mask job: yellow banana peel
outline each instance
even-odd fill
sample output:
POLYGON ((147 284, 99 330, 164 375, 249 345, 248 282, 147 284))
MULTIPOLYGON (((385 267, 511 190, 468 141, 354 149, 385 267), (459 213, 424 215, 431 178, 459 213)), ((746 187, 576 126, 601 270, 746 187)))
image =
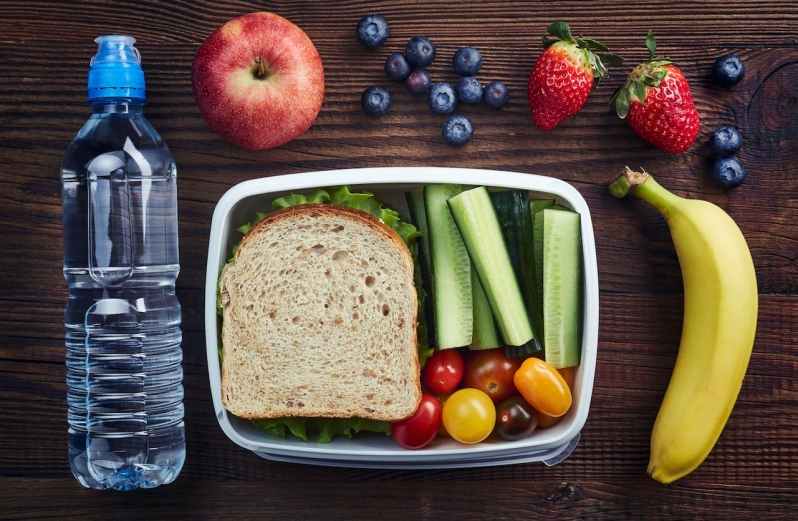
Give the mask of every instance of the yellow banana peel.
POLYGON ((610 185, 610 192, 618 198, 630 193, 652 204, 663 216, 668 223, 682 272, 684 289, 684 316, 682 333, 676 363, 652 432, 648 473, 660 483, 669 484, 691 473, 705 460, 715 445, 730 415, 739 394, 753 348, 758 312, 758 293, 756 275, 748 245, 738 226, 725 211, 708 201, 682 198, 666 190, 645 172, 634 172, 627 167, 623 175, 610 185))

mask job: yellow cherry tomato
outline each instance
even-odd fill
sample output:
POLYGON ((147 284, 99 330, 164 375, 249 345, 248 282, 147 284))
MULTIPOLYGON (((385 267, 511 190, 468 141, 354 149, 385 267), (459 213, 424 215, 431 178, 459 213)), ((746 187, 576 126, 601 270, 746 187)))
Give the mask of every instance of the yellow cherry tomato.
POLYGON ((496 411, 494 403, 486 393, 480 390, 471 388, 464 388, 453 393, 446 401, 443 407, 443 423, 448 434, 457 441, 468 444, 478 443, 486 438, 493 431, 496 420, 496 411))
POLYGON ((514 375, 514 383, 517 389, 530 405, 543 414, 554 417, 559 417, 565 414, 571 406, 572 398, 570 389, 562 375, 553 367, 545 361, 535 358, 529 358, 523 362, 521 366, 514 375))

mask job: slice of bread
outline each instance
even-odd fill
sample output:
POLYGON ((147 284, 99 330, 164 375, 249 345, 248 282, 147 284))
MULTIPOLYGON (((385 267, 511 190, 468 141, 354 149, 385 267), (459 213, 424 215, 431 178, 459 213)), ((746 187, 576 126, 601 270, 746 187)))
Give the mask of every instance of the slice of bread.
POLYGON ((223 311, 222 340, 222 401, 226 409, 241 418, 316 417, 359 417, 393 422, 411 416, 420 402, 421 392, 416 334, 417 316, 417 297, 413 281, 413 262, 409 250, 399 235, 379 220, 365 212, 331 204, 303 204, 276 211, 257 223, 244 237, 232 263, 224 268, 220 282, 220 301, 223 311))

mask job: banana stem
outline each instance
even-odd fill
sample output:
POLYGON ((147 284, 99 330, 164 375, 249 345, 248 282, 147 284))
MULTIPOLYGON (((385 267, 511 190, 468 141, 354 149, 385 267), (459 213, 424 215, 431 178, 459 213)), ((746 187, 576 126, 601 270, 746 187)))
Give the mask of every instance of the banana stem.
POLYGON ((682 198, 670 192, 663 187, 649 174, 643 170, 640 172, 633 171, 627 166, 622 174, 614 181, 609 186, 609 190, 612 195, 618 198, 622 198, 627 195, 632 194, 648 202, 658 209, 663 216, 667 219, 674 207, 682 198))

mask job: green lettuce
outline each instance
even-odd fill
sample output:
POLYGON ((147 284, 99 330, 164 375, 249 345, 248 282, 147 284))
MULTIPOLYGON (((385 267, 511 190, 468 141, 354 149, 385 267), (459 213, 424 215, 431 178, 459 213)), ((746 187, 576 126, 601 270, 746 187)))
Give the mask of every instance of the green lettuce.
MULTIPOLYGON (((293 193, 272 201, 272 209, 276 210, 301 204, 314 203, 325 203, 345 206, 367 212, 382 221, 399 235, 408 247, 414 263, 414 280, 418 301, 418 318, 417 335, 419 347, 419 361, 422 367, 433 352, 428 342, 425 308, 425 291, 422 283, 418 259, 418 247, 416 239, 421 235, 414 225, 395 210, 376 200, 371 192, 352 193, 347 185, 338 187, 317 189, 309 195, 293 193)), ((292 417, 250 421, 268 434, 284 439, 290 434, 307 442, 309 433, 317 433, 317 443, 328 443, 337 435, 343 435, 350 438, 358 432, 365 431, 390 435, 389 423, 380 421, 357 418, 310 418, 292 417)), ((256 219, 239 227, 237 231, 245 234, 258 222, 267 216, 267 212, 256 212, 256 219)), ((236 252, 240 243, 233 245, 232 256, 227 262, 234 262, 236 252)), ((217 290, 217 311, 221 316, 222 310, 218 302, 219 295, 217 290)), ((222 355, 223 347, 220 351, 220 360, 222 355)))
POLYGON ((293 418, 261 419, 250 420, 254 425, 269 434, 284 440, 288 438, 289 433, 307 443, 310 435, 317 434, 317 443, 329 443, 336 435, 342 435, 351 439, 356 434, 362 431, 390 435, 390 426, 388 422, 359 418, 293 418))

